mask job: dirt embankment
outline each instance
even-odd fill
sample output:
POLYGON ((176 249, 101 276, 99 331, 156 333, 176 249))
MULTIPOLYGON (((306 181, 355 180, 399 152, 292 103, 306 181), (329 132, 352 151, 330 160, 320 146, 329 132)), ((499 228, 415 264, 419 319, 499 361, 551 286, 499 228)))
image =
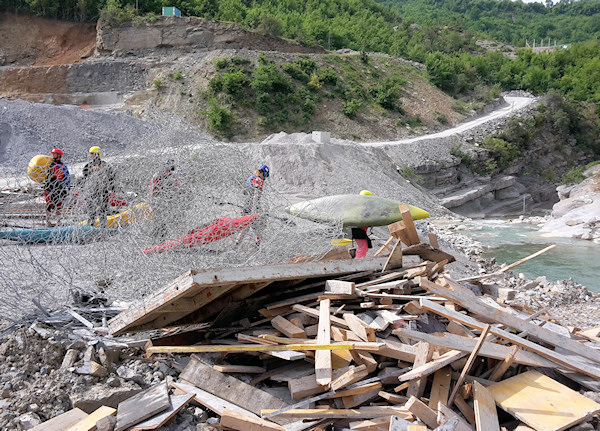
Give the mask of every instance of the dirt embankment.
POLYGON ((5 12, 0 14, 0 66, 47 66, 77 63, 93 54, 96 41, 96 32, 94 24, 80 23, 73 23, 24 15, 19 15, 5 12))

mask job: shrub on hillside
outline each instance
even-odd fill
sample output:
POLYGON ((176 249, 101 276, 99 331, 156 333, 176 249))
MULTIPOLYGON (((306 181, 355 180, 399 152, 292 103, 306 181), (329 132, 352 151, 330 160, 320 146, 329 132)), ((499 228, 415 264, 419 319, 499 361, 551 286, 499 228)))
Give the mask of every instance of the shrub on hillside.
POLYGON ((222 78, 223 84, 223 90, 232 95, 238 95, 242 93, 243 89, 249 85, 250 81, 249 77, 241 70, 237 70, 237 71, 225 73, 222 78))
POLYGON ((342 113, 348 117, 352 119, 355 118, 358 112, 362 106, 362 101, 357 99, 353 99, 343 104, 342 109, 342 113))
POLYGON ((208 119, 210 129, 214 131, 224 131, 228 129, 232 125, 233 121, 233 117, 231 113, 227 108, 219 106, 215 98, 212 98, 209 102, 209 108, 202 112, 208 119))

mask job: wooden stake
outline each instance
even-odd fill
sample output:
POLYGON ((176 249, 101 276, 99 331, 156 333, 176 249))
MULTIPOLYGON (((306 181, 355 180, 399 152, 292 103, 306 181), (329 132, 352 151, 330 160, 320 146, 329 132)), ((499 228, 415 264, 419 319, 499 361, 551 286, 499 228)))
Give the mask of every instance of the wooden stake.
POLYGON ((453 401, 460 388, 465 377, 470 370, 480 349, 484 342, 486 337, 488 334, 491 326, 487 323, 482 331, 478 341, 474 349, 469 357, 453 390, 453 391, 448 400, 448 404, 452 404, 453 401))

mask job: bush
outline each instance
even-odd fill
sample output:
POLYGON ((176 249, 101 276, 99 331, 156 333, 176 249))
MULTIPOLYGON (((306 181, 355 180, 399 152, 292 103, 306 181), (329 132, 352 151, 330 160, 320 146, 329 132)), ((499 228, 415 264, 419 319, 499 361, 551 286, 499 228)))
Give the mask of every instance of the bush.
POLYGON ((449 124, 448 123, 448 120, 445 114, 438 114, 436 118, 439 123, 445 125, 449 124))
POLYGON ((159 90, 163 87, 163 83, 161 79, 155 79, 153 82, 153 87, 158 90, 159 90))
POLYGON ((279 72, 274 64, 270 63, 271 64, 260 64, 255 70, 253 74, 253 79, 250 85, 251 85, 254 90, 258 92, 275 92, 288 93, 293 90, 293 86, 288 77, 279 72))
POLYGON ((578 184, 582 182, 585 178, 583 174, 585 170, 585 166, 576 166, 566 173, 561 177, 561 182, 564 184, 578 184))
POLYGON ((342 109, 342 113, 348 117, 352 119, 355 118, 355 117, 362 106, 362 101, 358 99, 353 99, 343 104, 342 109))
POLYGON ((225 73, 222 78, 223 82, 223 90, 228 93, 232 95, 238 95, 242 93, 244 87, 248 86, 250 80, 246 74, 243 71, 239 70, 234 72, 225 73))
POLYGON ((215 66, 217 70, 221 70, 226 68, 229 64, 229 60, 225 58, 220 58, 215 61, 215 66))
POLYGON ((170 78, 175 81, 182 80, 183 78, 182 72, 181 71, 177 71, 169 75, 170 78))
POLYGON ((401 100, 402 88, 406 81, 398 77, 387 77, 371 91, 373 96, 378 104, 384 108, 390 110, 401 110, 401 100))
POLYGON ((320 70, 318 73, 319 80, 325 84, 334 86, 336 85, 338 76, 334 69, 330 68, 325 68, 327 69, 320 70))
POLYGON ((308 82, 310 78, 308 74, 296 63, 285 63, 282 68, 284 72, 291 76, 293 78, 299 81, 304 82, 308 82))
POLYGON ((217 93, 223 90, 223 77, 221 76, 217 76, 212 78, 209 82, 209 88, 215 93, 217 93))
POLYGON ((306 114, 310 116, 311 116, 315 113, 316 109, 316 105, 314 101, 310 99, 305 99, 302 105, 302 111, 306 114))
POLYGON ((108 0, 104 8, 100 10, 100 16, 107 24, 112 25, 117 25, 121 23, 126 22, 133 21, 137 14, 134 5, 127 5, 123 8, 118 0, 108 0))
POLYGON ((230 128, 233 122, 233 117, 231 113, 227 108, 219 106, 216 100, 214 98, 209 101, 209 108, 201 113, 206 116, 208 120, 210 129, 214 131, 224 131, 230 128))
POLYGON ((239 66, 245 65, 250 63, 250 60, 240 57, 233 57, 231 60, 232 64, 239 66))
POLYGON ((500 170, 506 169, 511 161, 519 157, 521 153, 515 145, 504 140, 487 136, 482 140, 482 147, 490 151, 490 153, 496 162, 497 166, 500 170))

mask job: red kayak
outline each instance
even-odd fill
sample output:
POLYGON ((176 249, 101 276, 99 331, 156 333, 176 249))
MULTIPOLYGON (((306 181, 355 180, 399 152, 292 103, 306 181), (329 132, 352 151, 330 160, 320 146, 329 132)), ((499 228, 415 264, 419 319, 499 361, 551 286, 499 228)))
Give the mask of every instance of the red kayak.
POLYGON ((166 241, 141 251, 144 253, 161 252, 171 249, 176 249, 189 248, 208 243, 213 242, 232 235, 242 230, 254 222, 258 218, 258 214, 252 214, 250 215, 234 218, 220 218, 216 219, 209 225, 201 229, 193 230, 185 236, 166 241))

